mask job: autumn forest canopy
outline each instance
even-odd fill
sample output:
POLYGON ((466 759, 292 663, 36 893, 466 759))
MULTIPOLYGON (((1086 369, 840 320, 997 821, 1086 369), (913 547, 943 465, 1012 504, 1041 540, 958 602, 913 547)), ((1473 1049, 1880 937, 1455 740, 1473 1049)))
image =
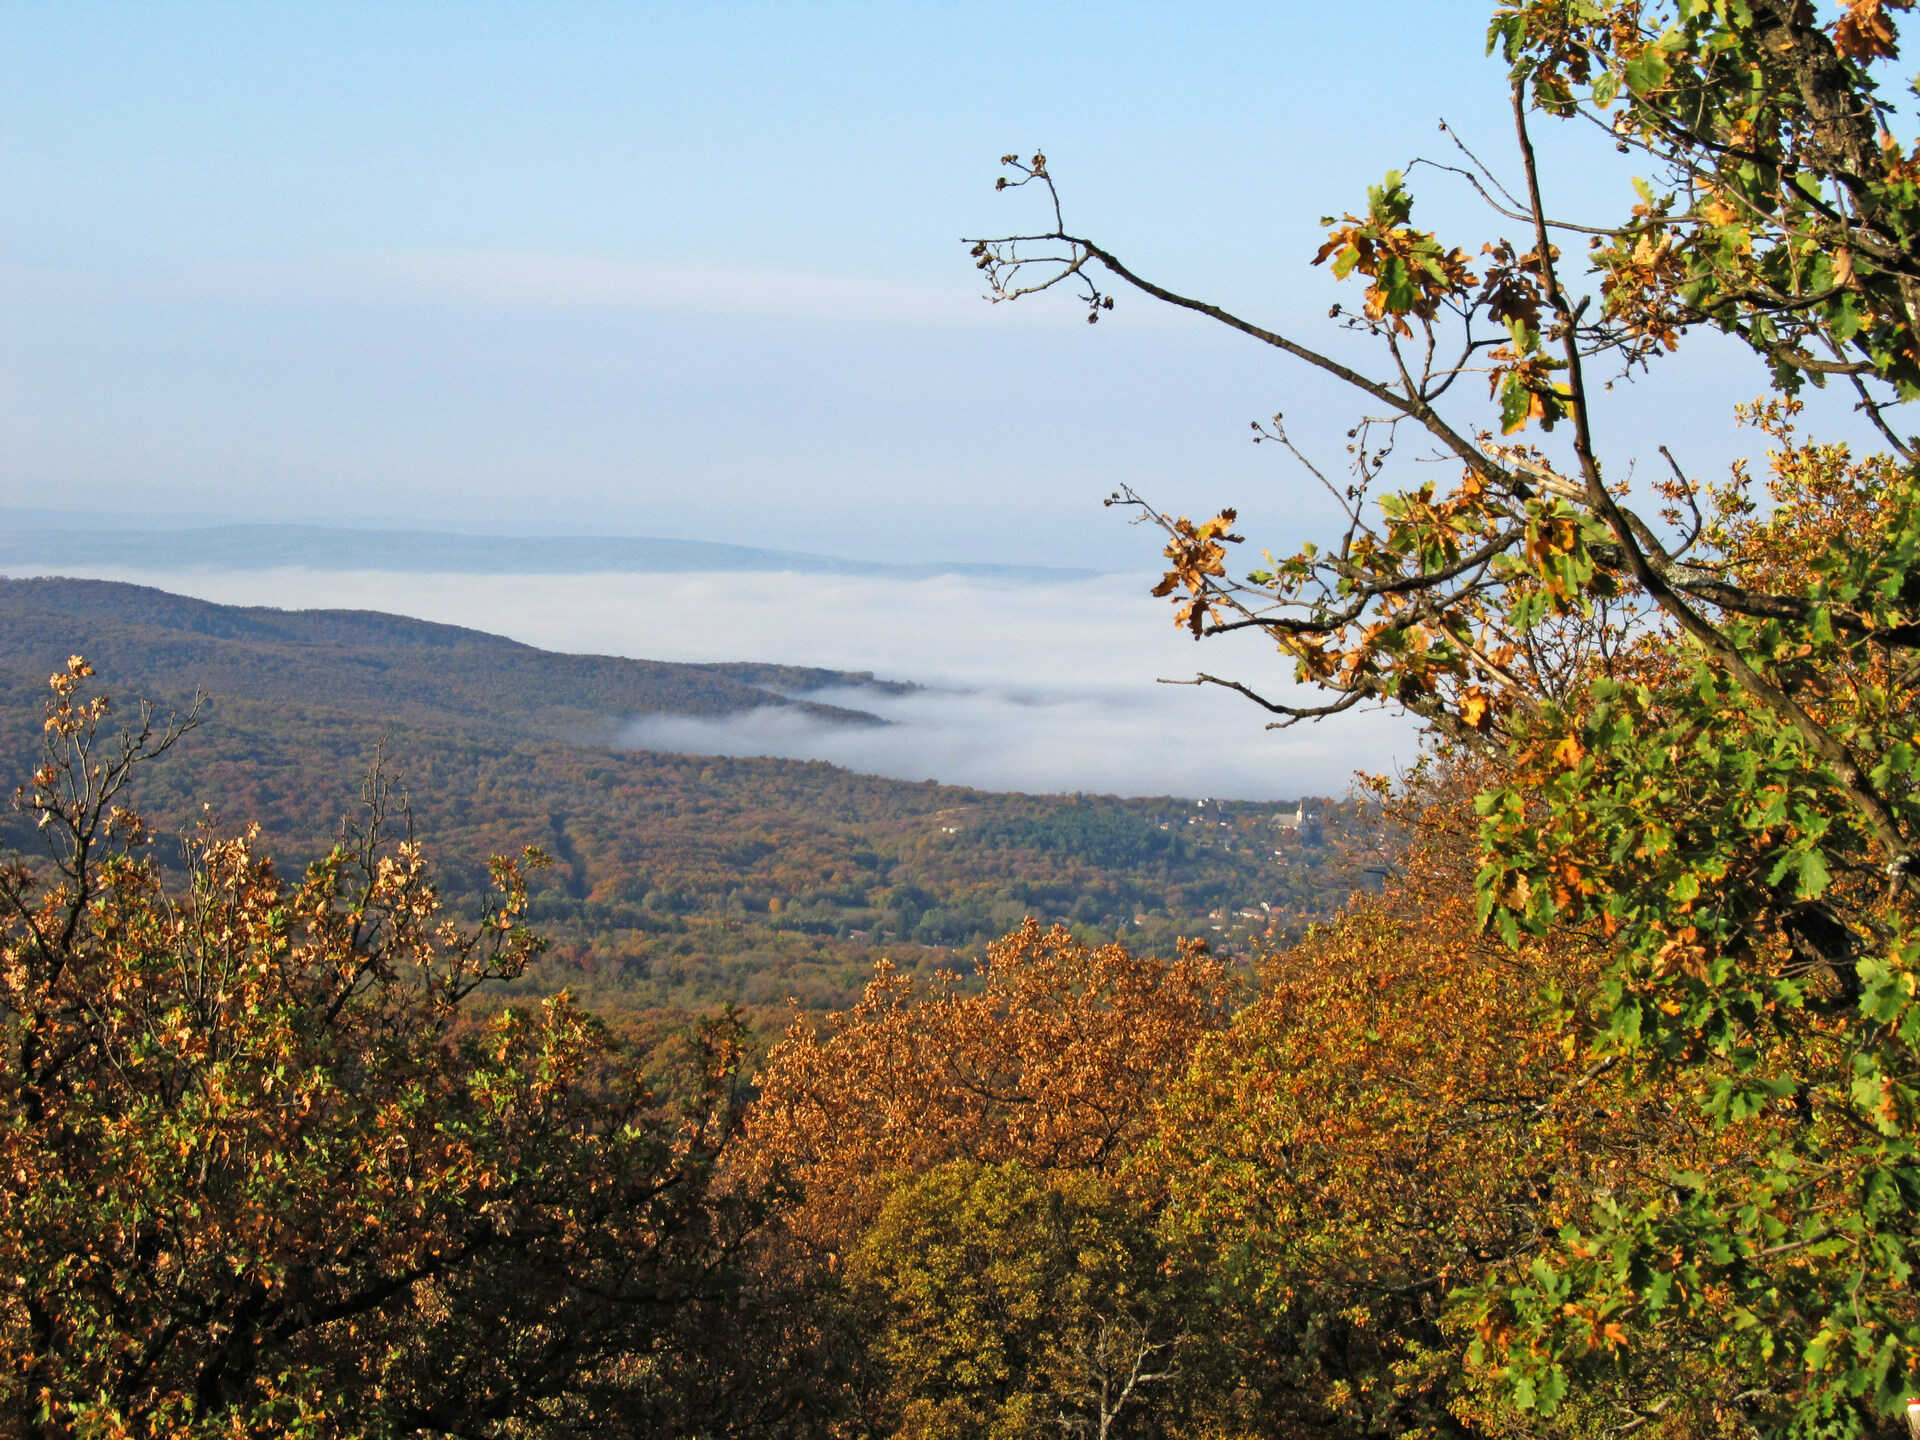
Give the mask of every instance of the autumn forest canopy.
MULTIPOLYGON (((1345 523, 1287 554, 1123 488, 1112 501, 1159 531, 1172 620, 1199 641, 1251 632, 1277 652, 1268 672, 1201 673, 1280 727, 1398 706, 1426 727, 1422 764, 1246 855, 1280 828, 1096 803, 1019 803, 739 762, 792 794, 745 825, 748 790, 699 761, 593 759, 523 727, 483 772, 509 826, 412 780, 417 817, 376 773, 352 824, 323 841, 283 798, 273 847, 242 813, 157 837, 136 796, 182 810, 197 747, 311 757, 267 709, 109 711, 89 657, 62 663, 25 729, 0 918, 0 1429, 20 1435, 1210 1437, 1890 1437, 1920 1385, 1920 699, 1920 174, 1899 40, 1912 0, 1506 0, 1487 33, 1512 99, 1510 134, 1461 136, 1355 193, 1313 254, 1348 290, 1319 333, 1276 328, 1129 266, 1122 241, 1075 228, 1072 183, 1037 152, 1003 157, 998 232, 967 243, 994 297, 1121 324, 1137 303, 1179 307, 1241 336, 1283 400, 1289 376, 1315 370, 1352 392, 1350 448, 1330 464, 1272 418, 1257 427, 1298 485, 1327 487, 1345 523), (1752 403, 1688 423, 1739 428, 1751 460, 1696 474, 1675 442, 1649 475, 1594 402, 1605 385, 1668 384, 1671 357, 1713 334, 1751 354, 1752 403), (662 1027, 660 1013, 733 993, 710 947, 812 969, 801 1006, 662 1027), (1592 146, 1639 176, 1611 213, 1563 213, 1555 156, 1592 146), (670 847, 576 794, 667 789, 670 847), (1475 234, 1421 230, 1415 192, 1447 185, 1481 204, 1475 234), (439 818, 503 854, 440 857, 439 818), (689 880, 622 897, 618 874, 676 870, 689 880), (652 983, 675 956, 712 988, 652 983), (586 958, 616 952, 631 970, 592 984, 586 958)), ((438 672, 412 716, 436 754, 481 712, 485 667, 438 672)), ((670 677, 721 703, 753 674, 670 677)))

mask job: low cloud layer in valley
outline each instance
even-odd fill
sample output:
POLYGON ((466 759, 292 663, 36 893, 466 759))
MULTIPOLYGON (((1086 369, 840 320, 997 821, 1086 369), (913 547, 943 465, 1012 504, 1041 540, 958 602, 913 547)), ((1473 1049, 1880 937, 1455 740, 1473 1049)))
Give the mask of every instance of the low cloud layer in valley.
POLYGON ((636 747, 733 755, 774 755, 825 760, 845 767, 910 780, 933 778, 995 789, 1205 795, 1274 799, 1344 790, 1359 752, 1383 738, 1377 722, 1359 721, 1372 735, 1305 732, 1285 739, 1264 734, 1242 701, 1239 715, 1215 714, 1203 722, 1191 691, 1173 698, 1142 689, 1116 686, 1064 693, 1033 690, 928 688, 906 697, 876 697, 858 690, 815 691, 808 698, 868 710, 894 723, 879 731, 833 727, 783 709, 766 709, 719 721, 664 716, 635 722, 625 737, 636 747))
POLYGON ((771 709, 715 722, 675 718, 637 721, 626 734, 635 746, 705 753, 815 758, 867 772, 1004 789, 1277 798, 1344 792, 1354 769, 1389 769, 1413 756, 1412 728, 1402 719, 1373 713, 1272 733, 1250 703, 1222 691, 1156 684, 1206 668, 1284 692, 1285 663, 1263 644, 1188 641, 1137 574, 1037 586, 951 577, 907 580, 769 573, 496 576, 283 570, 242 573, 88 571, 230 604, 371 609, 466 625, 555 650, 681 661, 758 660, 871 672, 927 687, 896 698, 866 690, 818 692, 808 697, 871 711, 892 722, 886 729, 834 727, 771 709))

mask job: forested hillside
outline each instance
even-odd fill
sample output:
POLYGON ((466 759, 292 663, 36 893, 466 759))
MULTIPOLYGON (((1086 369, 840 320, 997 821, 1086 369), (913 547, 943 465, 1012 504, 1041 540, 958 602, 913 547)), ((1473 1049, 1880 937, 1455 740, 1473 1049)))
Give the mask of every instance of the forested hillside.
POLYGON ((880 723, 864 712, 794 700, 786 691, 869 685, 882 694, 902 688, 868 675, 770 665, 689 665, 598 656, 561 656, 479 631, 366 611, 289 611, 216 605, 146 587, 77 579, 0 579, 0 673, 35 686, 65 653, 84 652, 128 694, 182 706, 197 693, 360 715, 373 724, 412 723, 505 739, 607 740, 632 716, 661 713, 717 717, 761 707, 794 707, 834 724, 880 723))
POLYGON ((646 712, 717 714, 764 705, 799 705, 836 724, 881 724, 871 715, 790 698, 821 687, 903 690, 873 677, 769 664, 693 666, 553 654, 477 632, 366 612, 287 612, 213 605, 142 588, 85 581, 0 581, 5 753, 30 754, 48 674, 76 649, 93 659, 123 710, 144 696, 181 711, 205 691, 201 721, 167 762, 143 768, 132 793, 157 832, 177 835, 208 811, 224 823, 254 822, 285 862, 324 855, 375 763, 396 786, 457 910, 469 910, 486 885, 486 857, 538 846, 553 863, 529 874, 529 917, 552 947, 519 987, 528 992, 570 986, 602 1008, 696 1008, 727 1000, 765 1008, 794 997, 810 1008, 850 1004, 881 953, 912 969, 960 963, 1029 915, 1152 946, 1199 934, 1247 953, 1334 911, 1361 875, 1353 804, 1318 801, 1296 830, 1292 806, 1083 796, 1021 796, 863 776, 816 762, 683 756, 611 747, 625 717, 646 712))

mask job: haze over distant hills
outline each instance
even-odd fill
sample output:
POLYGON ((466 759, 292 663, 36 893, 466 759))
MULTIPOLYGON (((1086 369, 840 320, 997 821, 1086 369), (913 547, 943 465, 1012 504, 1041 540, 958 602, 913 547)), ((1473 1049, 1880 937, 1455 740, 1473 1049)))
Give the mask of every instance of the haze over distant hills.
POLYGON ((176 526, 109 517, 99 522, 72 512, 0 509, 0 566, 16 574, 102 567, 146 569, 248 571, 292 567, 329 571, 361 570, 487 574, 778 572, 919 578, 948 574, 1034 583, 1085 579, 1095 571, 1058 567, 967 562, 895 564, 823 554, 660 537, 608 536, 492 536, 421 530, 385 530, 278 524, 176 526))

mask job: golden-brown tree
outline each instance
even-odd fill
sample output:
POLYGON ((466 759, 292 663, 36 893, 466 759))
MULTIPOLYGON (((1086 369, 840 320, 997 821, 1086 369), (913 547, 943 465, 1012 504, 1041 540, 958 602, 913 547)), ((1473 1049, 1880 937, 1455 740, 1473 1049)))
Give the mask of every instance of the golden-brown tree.
MULTIPOLYGON (((1465 1359, 1471 1328, 1449 1310, 1449 1295, 1525 1259, 1597 1194, 1646 1186, 1683 1163, 1703 1164, 1715 1147, 1707 1125, 1669 1091, 1622 1085, 1619 1064, 1584 1053, 1577 1008, 1592 998, 1605 965, 1605 936, 1565 926, 1513 950, 1478 924, 1474 883, 1479 858, 1472 795, 1496 779, 1486 762, 1431 763, 1387 807, 1404 845, 1381 890, 1356 896, 1340 916, 1265 962, 1259 998, 1197 1047, 1188 1072, 1162 1105, 1158 1130, 1134 1163, 1166 1197, 1162 1223, 1172 1254, 1212 1279, 1216 1326, 1233 1340, 1246 1423, 1347 1435, 1502 1430, 1515 1426, 1465 1359)), ((1600 1391, 1569 1427, 1618 1423, 1617 1396, 1600 1391)), ((1710 1410, 1715 1376, 1693 1375, 1706 1397, 1683 1417, 1690 1425, 1710 1410)))
POLYGON ((444 919, 418 844, 386 839, 379 786, 369 818, 298 882, 283 881, 247 835, 202 835, 187 844, 190 876, 171 886, 146 852, 142 823, 121 803, 133 772, 178 741, 184 726, 106 733, 107 702, 83 696, 89 667, 77 657, 52 682, 42 761, 14 801, 44 853, 0 866, 0 1426, 7 1434, 129 1436, 619 1433, 672 1413, 674 1368, 709 1342, 702 1308, 726 1296, 726 1260, 759 1212, 747 1197, 718 1201, 707 1183, 734 1122, 738 1044, 723 1027, 707 1035, 693 1105, 664 1113, 598 1025, 564 999, 479 1017, 471 1002, 487 980, 518 974, 536 944, 519 922, 524 896, 515 864, 495 861, 499 902, 474 929, 444 919))
POLYGON ((859 1004, 821 1031, 799 1020, 768 1056, 748 1126, 748 1147, 761 1164, 776 1166, 803 1188, 804 1203, 794 1222, 799 1232, 831 1251, 844 1252, 871 1221, 892 1185, 950 1160, 1017 1161, 1035 1169, 1113 1173, 1153 1127, 1153 1106, 1202 1036, 1225 1023, 1234 986, 1227 968, 1195 941, 1169 960, 1134 956, 1118 945, 1089 947, 1058 926, 1048 931, 1033 921, 989 947, 977 988, 950 973, 919 985, 882 961, 859 1004))

